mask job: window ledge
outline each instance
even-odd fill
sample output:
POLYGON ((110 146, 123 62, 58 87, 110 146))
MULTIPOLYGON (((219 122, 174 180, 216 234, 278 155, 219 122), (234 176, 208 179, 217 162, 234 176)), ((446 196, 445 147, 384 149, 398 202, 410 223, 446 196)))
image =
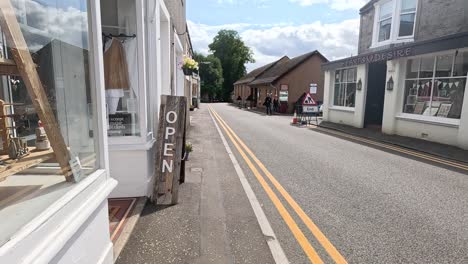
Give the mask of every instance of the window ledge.
POLYGON ((156 141, 157 140, 153 138, 146 142, 137 143, 119 144, 109 144, 109 150, 112 151, 117 151, 121 150, 125 151, 138 150, 148 150, 152 148, 156 141))
POLYGON ((389 46, 393 44, 400 44, 405 43, 414 42, 414 37, 400 37, 400 38, 389 40, 381 42, 373 42, 371 46, 369 48, 371 49, 378 48, 386 46, 389 46))
POLYGON ((46 263, 62 249, 64 244, 69 240, 107 197, 117 184, 115 180, 108 177, 105 170, 98 170, 85 178, 70 189, 60 198, 53 203, 40 214, 32 220, 12 236, 10 240, 0 247, 0 255, 6 259, 23 259, 34 260, 42 263, 46 263), (24 252, 30 252, 25 257, 24 252))
POLYGON ((428 116, 409 114, 404 114, 404 113, 397 116, 395 117, 398 119, 402 120, 411 121, 428 124, 443 126, 449 127, 458 128, 460 124, 460 120, 456 119, 445 118, 428 116))
POLYGON ((354 113, 355 112, 355 108, 354 107, 350 107, 334 106, 330 106, 328 109, 330 110, 346 112, 354 113))

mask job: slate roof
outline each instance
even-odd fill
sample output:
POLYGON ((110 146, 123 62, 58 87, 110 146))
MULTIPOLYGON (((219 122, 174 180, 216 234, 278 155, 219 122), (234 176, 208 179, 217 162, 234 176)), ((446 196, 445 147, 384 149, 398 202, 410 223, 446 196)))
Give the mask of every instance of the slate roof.
POLYGON ((290 59, 286 56, 285 56, 278 60, 263 66, 255 69, 250 72, 246 75, 234 83, 234 85, 250 83, 251 82, 257 77, 269 69, 273 66, 280 61, 284 60, 288 60, 290 59))
POLYGON ((329 62, 321 53, 316 50, 315 51, 307 53, 292 59, 280 61, 277 63, 275 65, 258 76, 254 80, 249 83, 249 85, 259 85, 270 84, 277 80, 297 67, 311 57, 315 55, 319 55, 325 62, 329 62))

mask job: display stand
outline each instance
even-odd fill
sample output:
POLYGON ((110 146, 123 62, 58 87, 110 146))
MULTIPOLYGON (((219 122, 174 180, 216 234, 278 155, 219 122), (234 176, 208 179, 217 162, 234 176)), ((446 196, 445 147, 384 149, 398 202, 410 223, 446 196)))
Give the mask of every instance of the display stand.
MULTIPOLYGON (((74 182, 69 164, 70 158, 70 154, 48 100, 34 63, 16 17, 13 7, 10 0, 0 0, 0 26, 4 34, 14 60, 0 60, 0 74, 5 75, 17 75, 21 77, 25 84, 28 94, 37 113, 44 126, 47 135, 50 141, 55 159, 59 164, 61 169, 61 174, 65 176, 67 181, 74 182)), ((6 166, 3 172, 0 171, 0 180, 10 175, 14 174, 43 162, 45 158, 50 159, 52 152, 37 152, 33 151, 25 158, 11 162, 10 166, 6 166)))

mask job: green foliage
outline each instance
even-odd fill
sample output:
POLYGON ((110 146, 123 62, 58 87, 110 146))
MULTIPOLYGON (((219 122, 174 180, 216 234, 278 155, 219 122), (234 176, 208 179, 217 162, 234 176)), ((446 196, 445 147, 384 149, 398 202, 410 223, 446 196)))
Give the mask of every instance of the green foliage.
POLYGON ((223 85, 223 71, 220 60, 213 55, 205 56, 199 53, 195 52, 193 57, 199 64, 199 73, 201 80, 201 91, 202 97, 208 97, 210 101, 214 99, 220 99, 223 85))
POLYGON ((228 101, 233 90, 233 83, 235 82, 246 74, 246 63, 255 62, 253 58, 253 53, 250 48, 246 46, 240 37, 237 31, 231 30, 220 30, 217 35, 209 46, 210 50, 216 58, 217 57, 220 61, 222 66, 224 82, 221 96, 223 100, 228 101))

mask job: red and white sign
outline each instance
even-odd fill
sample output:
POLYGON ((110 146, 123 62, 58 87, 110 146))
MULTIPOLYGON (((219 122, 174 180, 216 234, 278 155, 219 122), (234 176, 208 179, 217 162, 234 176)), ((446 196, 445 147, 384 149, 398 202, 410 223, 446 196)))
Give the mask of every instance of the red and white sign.
POLYGON ((310 93, 307 93, 303 100, 302 105, 309 105, 313 106, 317 105, 317 104, 313 98, 312 97, 310 93))

